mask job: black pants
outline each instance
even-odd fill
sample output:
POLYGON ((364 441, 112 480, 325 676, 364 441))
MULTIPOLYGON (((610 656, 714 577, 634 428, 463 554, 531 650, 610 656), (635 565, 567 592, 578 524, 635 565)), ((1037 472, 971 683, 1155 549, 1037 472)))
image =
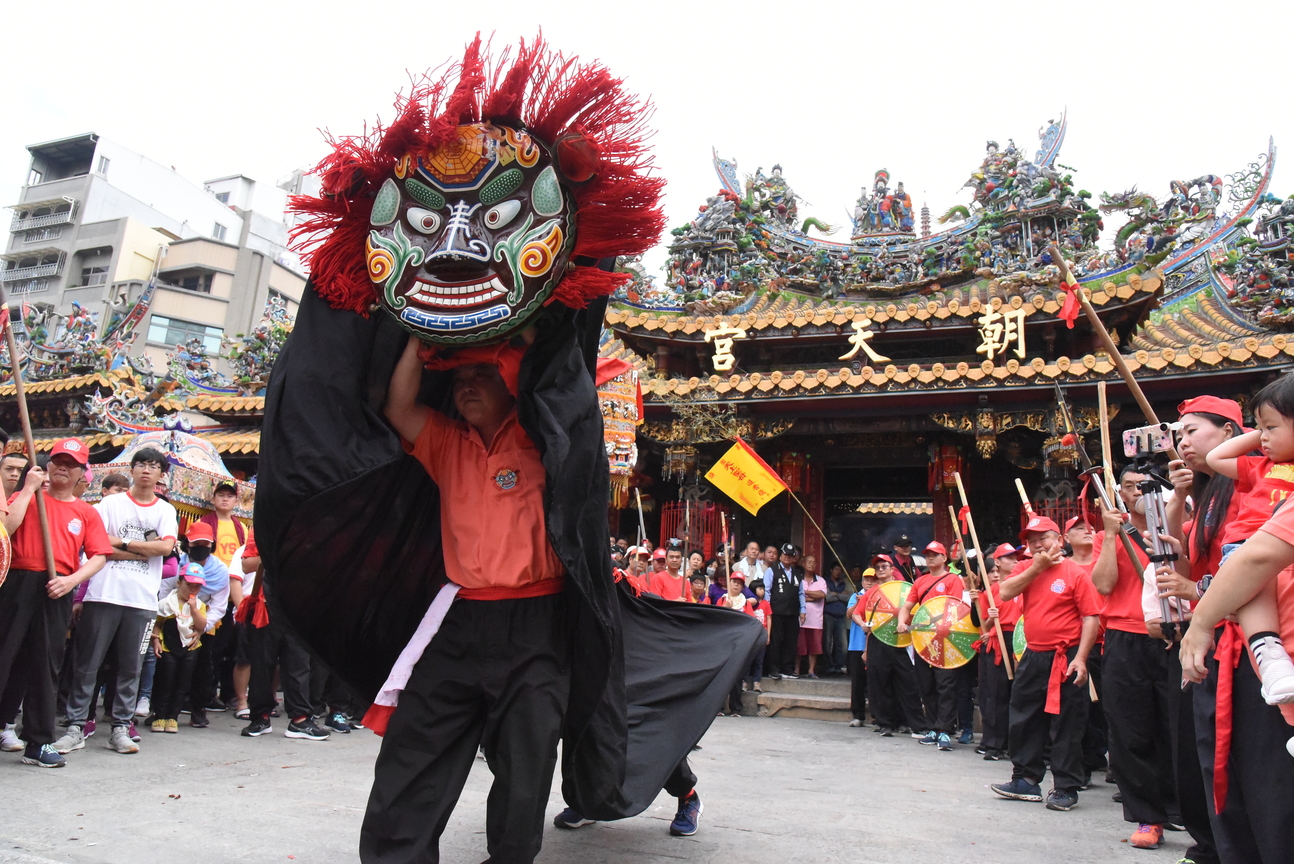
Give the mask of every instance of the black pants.
POLYGON ((312 660, 310 676, 310 699, 314 716, 326 716, 338 713, 348 716, 353 716, 355 707, 354 700, 349 691, 329 668, 320 662, 312 660))
POLYGON ((434 864, 439 861, 438 843, 475 759, 478 746, 482 746, 494 780, 487 800, 486 833, 490 860, 496 864, 529 864, 541 848, 544 818, 570 686, 570 667, 564 597, 556 595, 538 598, 490 601, 456 600, 414 669, 391 719, 380 750, 359 844, 363 864, 434 864))
POLYGON ((847 670, 851 680, 850 704, 852 717, 857 720, 862 721, 866 719, 867 665, 863 659, 863 651, 847 651, 847 670))
POLYGON ((974 695, 978 682, 978 664, 971 662, 955 669, 956 681, 956 697, 957 721, 960 728, 963 732, 973 732, 974 720, 974 695))
MULTIPOLYGON (((1180 685, 1182 679, 1179 655, 1175 645, 1168 658, 1169 685, 1174 698, 1170 699, 1171 743, 1174 766, 1176 796, 1183 825, 1194 841, 1185 856, 1198 864, 1220 864, 1209 819, 1210 810, 1197 750, 1193 700, 1193 684, 1183 690, 1180 685)), ((1294 759, 1289 767, 1294 768, 1294 759)))
POLYGON ((1108 742, 1108 729, 1103 706, 1103 645, 1099 642, 1094 645, 1087 662, 1088 669, 1092 684, 1097 696, 1097 701, 1091 703, 1088 722, 1083 739, 1083 753, 1084 767, 1088 772, 1108 769, 1109 765, 1107 758, 1108 742))
POLYGON ((888 645, 875 638, 868 638, 868 694, 873 716, 879 726, 895 729, 905 725, 915 730, 921 728, 923 720, 914 667, 906 648, 896 648, 888 645))
POLYGON ((1201 685, 1193 687, 1198 752, 1217 851, 1225 864, 1286 864, 1294 847, 1294 771, 1284 745, 1294 731, 1277 707, 1267 705, 1259 693, 1260 683, 1247 656, 1242 655, 1234 676, 1232 696, 1233 725, 1228 771, 1228 789, 1222 813, 1213 811, 1214 756, 1218 663, 1211 655, 1208 660, 1209 675, 1201 685))
POLYGON ((179 646, 168 646, 168 650, 164 651, 157 659, 152 695, 150 704, 155 719, 176 720, 188 693, 200 650, 189 650, 179 646))
MULTIPOLYGON (((982 650, 979 654, 979 702, 982 726, 981 747, 987 750, 1007 751, 1009 746, 1008 734, 1010 718, 1010 704, 1013 681, 1008 677, 1005 664, 993 662, 996 656, 999 660, 1001 655, 982 650)), ((1012 645, 1008 637, 1007 646, 1012 645)))
MULTIPOLYGON (((1087 682, 1080 687, 1067 678, 1060 686, 1060 715, 1050 715, 1045 712, 1047 693, 1055 652, 1026 650, 1016 669, 1010 699, 1009 748, 1013 764, 1013 778, 1023 778, 1039 784, 1045 775, 1044 753, 1051 737, 1050 756, 1054 788, 1076 794, 1086 778, 1082 765, 1082 738, 1090 705, 1087 682)), ((1071 662, 1077 652, 1077 645, 1066 652, 1071 662)))
POLYGON ((747 676, 753 683, 759 683, 763 675, 767 645, 761 645, 753 656, 747 676))
POLYGON ((267 719, 277 703, 273 682, 275 667, 279 667, 281 685, 283 689, 286 714, 292 721, 311 715, 310 692, 310 658, 303 648, 280 626, 271 621, 265 628, 247 627, 243 634, 247 636, 251 666, 249 684, 249 713, 252 718, 267 719))
POLYGON ((1123 800, 1124 819, 1131 823, 1159 823, 1181 821, 1176 802, 1170 731, 1170 702, 1175 698, 1168 680, 1169 653, 1164 642, 1145 635, 1115 630, 1106 630, 1103 660, 1103 703, 1109 726, 1110 759, 1123 800))
POLYGON ((946 670, 932 667, 918 655, 915 659, 915 673, 924 709, 924 721, 923 726, 926 731, 952 733, 956 731, 958 715, 957 697, 958 677, 959 670, 946 670))
POLYGON ((798 613, 792 614, 775 614, 772 619, 770 641, 766 655, 766 663, 770 675, 794 672, 797 653, 797 643, 800 626, 798 613))
POLYGON ((56 600, 49 599, 46 589, 48 578, 45 572, 11 570, 0 590, 0 691, 21 694, 23 709, 23 740, 29 743, 48 744, 55 740, 55 709, 58 673, 61 666, 66 634, 71 616, 73 597, 71 592, 56 600), (10 690, 11 681, 16 689, 10 690))
POLYGON ((224 686, 226 697, 232 693, 232 660, 234 633, 232 614, 227 612, 215 632, 204 635, 196 658, 190 691, 193 715, 200 717, 205 716, 207 707, 216 699, 218 687, 224 686), (229 680, 225 685, 221 681, 226 673, 227 664, 229 680))
POLYGON ((691 794, 694 789, 697 779, 685 757, 675 767, 671 773, 666 779, 663 790, 673 797, 681 799, 691 794))

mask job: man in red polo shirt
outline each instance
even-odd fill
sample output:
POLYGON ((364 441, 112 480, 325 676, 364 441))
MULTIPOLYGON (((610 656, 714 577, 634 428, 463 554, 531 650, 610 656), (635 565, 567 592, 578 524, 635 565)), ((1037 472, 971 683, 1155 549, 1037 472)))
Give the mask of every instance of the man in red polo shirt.
POLYGON ((911 733, 920 729, 923 719, 914 668, 907 649, 889 645, 872 635, 872 612, 876 607, 881 585, 891 581, 902 581, 902 576, 895 570, 892 557, 887 553, 874 555, 870 563, 876 572, 877 584, 866 592, 855 607, 853 618, 868 636, 864 658, 867 668, 868 701, 879 732, 883 737, 892 737, 894 732, 911 733))
POLYGON ((648 590, 667 600, 687 602, 695 602, 691 592, 688 579, 682 572, 683 556, 683 545, 681 540, 670 538, 665 545, 665 569, 652 574, 648 583, 648 590))
POLYGON ((1107 719, 1110 760, 1121 795, 1125 820, 1139 826, 1129 839, 1132 846, 1154 849, 1161 842, 1165 823, 1181 821, 1176 801, 1170 729, 1176 676, 1169 673, 1169 654, 1163 641, 1148 635, 1142 603, 1143 575, 1149 560, 1144 550, 1145 514, 1136 508, 1141 494, 1137 484, 1147 478, 1127 467, 1121 472, 1119 491, 1134 529, 1135 561, 1131 560, 1119 534, 1126 518, 1119 512, 1104 512, 1104 532, 1096 538, 1091 579, 1104 599, 1101 702, 1107 719))
POLYGON ((1055 810, 1070 810, 1077 802, 1078 790, 1083 785, 1082 742, 1090 704, 1086 663, 1099 627, 1099 601, 1085 570, 1064 557, 1059 528, 1050 518, 1034 516, 1021 533, 1033 557, 1018 564, 1010 576, 1001 583, 1000 596, 1004 603, 1019 595, 1026 627, 1027 648, 1017 667, 1010 702, 1009 747, 1014 769, 1011 782, 991 786, 1001 797, 1030 801, 1043 801, 1040 783, 1046 772, 1044 754, 1049 740, 1054 787, 1046 797, 1046 807, 1055 810))
POLYGON ((546 476, 540 453, 518 422, 516 401, 496 366, 478 363, 453 369, 453 404, 464 420, 454 420, 416 401, 423 371, 418 339, 411 337, 391 379, 384 413, 451 505, 440 508, 445 569, 450 580, 432 606, 449 604, 441 622, 415 662, 387 724, 361 834, 361 857, 366 861, 437 860, 437 844, 481 745, 495 779, 487 803, 487 842, 492 861, 530 861, 538 851, 570 684, 567 604, 562 594, 565 571, 548 540, 544 503, 546 476), (499 542, 499 526, 507 526, 508 543, 499 542))
MULTIPOLYGON (((918 653, 915 657, 915 669, 919 689, 926 714, 926 735, 919 740, 921 744, 936 744, 939 750, 952 751, 951 733, 956 730, 958 717, 957 704, 957 670, 934 668, 918 653)), ((924 550, 927 573, 917 578, 898 616, 898 633, 907 633, 914 608, 932 598, 947 596, 961 600, 966 590, 961 577, 947 569, 947 549, 937 541, 931 541, 924 550)))
POLYGON ((0 579, 0 691, 4 691, 11 678, 23 678, 23 739, 26 743, 23 762, 44 767, 62 767, 66 761, 54 750, 57 680, 72 612, 74 588, 98 573, 113 550, 97 510, 75 497, 73 490, 85 473, 89 450, 77 438, 58 441, 51 451, 48 473, 33 465, 23 486, 10 498, 3 525, 12 538, 13 559, 7 578, 0 579), (44 496, 54 555, 56 578, 49 580, 38 514, 32 497, 48 479, 48 488, 44 496))

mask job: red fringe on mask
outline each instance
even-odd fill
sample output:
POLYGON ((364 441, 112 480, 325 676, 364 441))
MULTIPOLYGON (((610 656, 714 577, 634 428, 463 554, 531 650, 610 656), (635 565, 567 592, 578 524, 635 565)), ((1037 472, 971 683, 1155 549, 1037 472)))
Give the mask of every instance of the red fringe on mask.
MULTIPOLYGON (((478 33, 459 62, 415 81, 408 95, 396 99, 396 119, 387 127, 378 124, 358 137, 326 137, 333 151, 314 169, 323 182, 321 196, 294 196, 289 209, 308 217, 292 232, 296 247, 310 270, 316 291, 331 305, 367 315, 378 294, 368 277, 364 251, 373 196, 404 154, 422 155, 452 140, 457 126, 478 122, 523 125, 539 141, 563 154, 557 143, 568 135, 576 145, 564 161, 574 177, 565 186, 574 203, 576 235, 572 256, 600 258, 640 254, 653 246, 666 224, 660 203, 665 181, 652 175, 652 160, 646 146, 651 105, 624 90, 621 82, 597 62, 585 63, 549 49, 541 36, 530 43, 521 42, 514 61, 506 49, 493 62, 478 33)), ((612 292, 631 277, 576 266, 556 287, 553 299, 575 309, 612 292)))

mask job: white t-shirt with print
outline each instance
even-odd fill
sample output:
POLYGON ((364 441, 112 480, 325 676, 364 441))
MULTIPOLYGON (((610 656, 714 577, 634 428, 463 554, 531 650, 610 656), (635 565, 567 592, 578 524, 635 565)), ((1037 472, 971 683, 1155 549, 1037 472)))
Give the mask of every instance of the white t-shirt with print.
MULTIPOLYGON (((154 556, 142 561, 110 561, 91 579, 84 602, 100 602, 140 609, 156 610, 162 578, 163 556, 154 556)), ((139 504, 128 492, 108 496, 95 506, 103 521, 108 534, 128 542, 145 541, 148 530, 156 532, 154 539, 175 539, 178 535, 178 519, 174 506, 156 497, 150 505, 139 504)))

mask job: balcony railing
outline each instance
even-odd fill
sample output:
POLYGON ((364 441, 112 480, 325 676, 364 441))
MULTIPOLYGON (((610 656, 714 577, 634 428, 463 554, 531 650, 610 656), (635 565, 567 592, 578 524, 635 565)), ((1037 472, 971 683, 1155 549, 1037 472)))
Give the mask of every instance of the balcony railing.
POLYGON ((31 267, 8 269, 0 272, 0 281, 7 283, 47 276, 55 276, 59 274, 63 262, 56 262, 31 267))
POLYGON ((33 279, 26 281, 10 285, 8 290, 11 295, 38 293, 42 292, 48 289, 50 283, 48 279, 33 279))
POLYGON ((20 219, 15 217, 11 223, 10 232, 14 233, 31 229, 71 223, 76 215, 73 210, 20 219))

